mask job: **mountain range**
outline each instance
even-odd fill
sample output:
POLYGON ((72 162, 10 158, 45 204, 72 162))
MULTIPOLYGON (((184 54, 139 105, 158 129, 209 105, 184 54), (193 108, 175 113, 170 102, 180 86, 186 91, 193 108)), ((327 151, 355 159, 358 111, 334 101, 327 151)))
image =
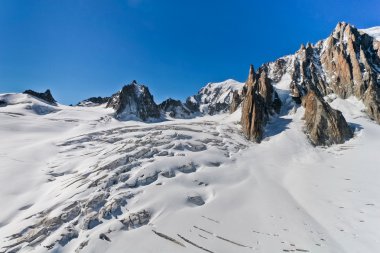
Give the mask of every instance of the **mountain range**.
POLYGON ((0 219, 0 252, 118 252, 128 250, 141 252, 229 252, 377 252, 380 220, 376 214, 380 205, 378 180, 380 176, 378 154, 380 130, 380 27, 361 29, 340 21, 327 39, 301 46, 297 52, 257 67, 249 66, 247 80, 243 83, 230 79, 223 82, 209 83, 196 94, 183 101, 170 98, 157 105, 148 87, 134 80, 109 97, 91 97, 73 106, 65 106, 55 100, 50 90, 40 93, 29 89, 22 93, 0 94, 0 138, 5 141, 0 146, 1 171, 0 180, 0 199, 4 206, 0 219))

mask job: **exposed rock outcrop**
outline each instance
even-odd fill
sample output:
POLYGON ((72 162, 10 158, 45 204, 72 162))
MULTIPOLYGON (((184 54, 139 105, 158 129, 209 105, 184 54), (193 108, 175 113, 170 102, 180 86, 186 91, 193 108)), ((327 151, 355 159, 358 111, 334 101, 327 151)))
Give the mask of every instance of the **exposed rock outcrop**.
POLYGON ((108 102, 110 99, 110 97, 102 97, 98 96, 100 97, 91 97, 82 101, 77 104, 77 106, 97 106, 108 103, 108 102))
POLYGON ((243 133, 248 139, 259 143, 262 140, 264 132, 264 128, 269 118, 269 116, 279 112, 281 106, 281 102, 276 92, 270 82, 264 69, 260 69, 257 77, 252 64, 250 68, 248 79, 245 85, 247 90, 245 98, 242 107, 242 116, 241 121, 243 133))
POLYGON ((180 100, 175 100, 170 98, 164 101, 160 104, 158 106, 164 113, 168 113, 170 117, 177 118, 187 118, 191 117, 192 111, 187 108, 180 100))
POLYGON ((46 91, 42 93, 36 92, 32 90, 26 90, 22 93, 27 94, 33 96, 46 102, 52 105, 56 105, 56 101, 53 97, 49 89, 46 90, 46 91))
POLYGON ((155 119, 160 118, 161 114, 159 108, 155 102, 154 103, 153 97, 146 86, 137 84, 134 80, 132 83, 123 87, 122 90, 114 94, 108 102, 106 107, 115 109, 116 113, 116 118, 122 120, 134 119, 138 118, 144 121, 151 119, 155 119))
POLYGON ((367 108, 367 113, 369 117, 380 123, 379 97, 380 91, 380 42, 371 36, 344 22, 339 22, 328 38, 313 45, 309 43, 305 46, 303 46, 293 55, 284 57, 274 62, 265 64, 263 67, 268 70, 268 76, 272 79, 273 83, 279 83, 283 79, 289 79, 290 94, 297 103, 300 103, 302 96, 306 95, 308 91, 308 87, 313 87, 321 92, 323 96, 333 93, 337 94, 340 98, 346 98, 353 96, 363 101, 367 108))
POLYGON ((242 99, 242 96, 238 94, 240 93, 238 91, 234 91, 232 96, 232 100, 230 106, 230 113, 232 113, 236 111, 241 103, 242 99))
POLYGON ((380 124, 380 88, 374 84, 370 84, 368 88, 364 94, 363 99, 364 103, 366 107, 367 114, 374 120, 380 124))
POLYGON ((345 141, 353 136, 353 133, 351 129, 340 111, 332 109, 330 105, 326 102, 324 100, 321 94, 317 91, 309 90, 303 101, 303 104, 305 108, 305 112, 304 117, 306 124, 306 130, 311 141, 315 145, 325 145, 340 144, 345 142, 345 141))
POLYGON ((296 104, 302 104, 308 106, 307 113, 311 115, 305 115, 307 127, 312 142, 316 145, 329 145, 335 143, 341 143, 352 135, 341 113, 336 112, 324 101, 322 97, 333 93, 344 99, 353 96, 362 101, 366 107, 366 112, 370 118, 380 123, 380 42, 373 37, 346 23, 340 22, 328 38, 313 45, 309 43, 302 45, 295 54, 280 58, 274 62, 267 63, 260 67, 257 74, 250 74, 246 87, 242 93, 247 93, 243 103, 242 125, 244 134, 251 140, 258 141, 262 138, 263 128, 270 113, 278 112, 280 107, 271 96, 273 86, 278 86, 282 90, 281 97, 285 101, 290 94, 296 104), (335 127, 343 128, 338 131, 335 127), (315 109, 321 111, 311 111, 315 109))

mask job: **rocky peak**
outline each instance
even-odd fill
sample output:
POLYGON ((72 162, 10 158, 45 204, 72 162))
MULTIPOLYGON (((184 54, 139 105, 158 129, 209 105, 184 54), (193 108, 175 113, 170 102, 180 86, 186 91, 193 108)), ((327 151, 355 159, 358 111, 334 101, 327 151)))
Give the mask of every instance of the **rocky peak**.
MULTIPOLYGON (((254 74, 253 66, 250 69, 250 73, 245 86, 247 95, 243 103, 243 113, 241 121, 245 135, 250 139, 260 139, 260 129, 265 125, 266 119, 271 112, 278 112, 274 103, 276 94, 273 86, 280 83, 282 90, 289 90, 288 94, 299 104, 307 98, 317 104, 327 112, 322 115, 334 115, 338 118, 334 119, 319 116, 323 122, 342 122, 341 117, 321 102, 321 97, 334 93, 344 99, 354 95, 365 104, 368 116, 380 123, 380 42, 373 36, 378 32, 370 30, 370 34, 358 29, 348 23, 342 22, 337 25, 328 38, 313 45, 309 43, 302 45, 294 55, 283 57, 271 63, 267 63, 260 67, 258 73, 254 74), (316 91, 320 94, 315 100, 313 95, 316 91), (263 111, 258 113, 258 108, 263 111), (248 89, 252 85, 252 89, 248 89)), ((323 136, 320 142, 314 140, 314 143, 338 143, 345 138, 335 139, 333 130, 331 138, 323 136)), ((310 105, 309 108, 317 108, 310 105)))
POLYGON ((363 101, 367 108, 368 115, 379 123, 380 114, 378 110, 373 110, 374 106, 378 108, 378 100, 375 96, 367 94, 378 94, 380 82, 380 61, 378 43, 374 38, 365 33, 361 33, 354 27, 346 23, 339 23, 332 35, 326 41, 327 48, 321 53, 321 61, 326 73, 331 78, 328 84, 332 91, 342 98, 346 98, 350 96, 355 96, 363 101))
POLYGON ((168 113, 170 117, 175 118, 190 118, 193 112, 184 105, 180 100, 176 100, 169 98, 158 105, 158 106, 164 113, 168 113))
POLYGON ((259 77, 257 80, 257 89, 259 94, 262 98, 266 108, 267 109, 269 114, 279 113, 279 112, 281 108, 281 101, 279 98, 277 93, 271 83, 266 70, 264 68, 260 68, 259 71, 259 77))
POLYGON ((107 103, 110 99, 110 97, 102 97, 98 96, 100 97, 91 97, 82 101, 77 104, 77 106, 98 106, 107 103))
POLYGON ((349 97, 354 96, 363 101, 367 108, 367 113, 370 118, 374 119, 379 123, 380 116, 378 108, 379 100, 376 94, 380 93, 379 89, 380 85, 380 42, 373 37, 378 33, 370 29, 360 30, 345 22, 339 22, 328 38, 320 41, 314 45, 310 44, 304 45, 293 55, 283 57, 272 63, 263 64, 268 73, 272 84, 280 82, 285 75, 291 76, 288 82, 290 94, 298 104, 307 93, 309 86, 319 90, 323 96, 333 93, 344 99, 349 97), (368 30, 370 34, 365 33, 368 30))
POLYGON ((47 89, 46 91, 42 93, 36 92, 32 90, 26 90, 22 93, 27 94, 33 96, 46 102, 52 105, 56 105, 57 104, 56 101, 52 95, 50 89, 47 89))
POLYGON ((255 142, 259 142, 262 140, 264 132, 264 128, 268 120, 270 115, 280 111, 281 104, 280 100, 270 81, 264 68, 259 69, 259 74, 254 73, 253 65, 251 65, 247 81, 245 85, 248 88, 243 102, 242 103, 242 115, 241 119, 242 131, 247 138, 255 142))
POLYGON ((254 68, 255 67, 251 64, 250 66, 248 78, 246 82, 246 86, 253 86, 254 82, 255 84, 256 78, 256 74, 254 68))
POLYGON ((151 118, 159 118, 161 114, 159 108, 155 102, 154 103, 153 97, 146 86, 137 84, 137 83, 134 79, 131 84, 123 86, 122 90, 114 94, 108 102, 106 107, 115 109, 116 117, 119 119, 124 120, 138 118, 145 121, 151 118))
POLYGON ((304 117, 306 124, 306 130, 311 141, 313 145, 326 145, 339 144, 344 142, 353 136, 352 130, 350 128, 345 119, 340 111, 332 109, 330 105, 326 102, 324 100, 321 94, 317 91, 310 89, 303 101, 303 104, 305 108, 305 112, 304 117))

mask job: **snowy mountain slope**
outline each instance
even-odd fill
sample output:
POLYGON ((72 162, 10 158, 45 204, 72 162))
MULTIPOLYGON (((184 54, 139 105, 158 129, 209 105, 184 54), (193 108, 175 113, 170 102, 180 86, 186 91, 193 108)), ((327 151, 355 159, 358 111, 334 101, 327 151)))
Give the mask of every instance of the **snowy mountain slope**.
MULTIPOLYGON (((112 110, 98 107, 70 107, 58 105, 59 111, 44 115, 31 113, 19 104, 0 107, 0 138, 7 141, 0 144, 1 165, 0 200, 7 205, 0 214, 0 231, 1 251, 10 252, 12 248, 22 252, 122 252, 127 248, 136 252, 202 252, 277 252, 296 250, 304 252, 378 252, 378 228, 380 221, 377 213, 380 202, 378 181, 379 177, 377 152, 379 145, 380 128, 362 112, 363 104, 355 98, 344 100, 331 96, 330 100, 333 107, 341 110, 348 121, 356 130, 354 138, 344 144, 325 148, 314 148, 308 141, 303 131, 303 109, 297 107, 273 119, 266 128, 266 137, 261 144, 250 143, 242 137, 239 124, 240 110, 231 115, 224 114, 187 120, 175 120, 149 124, 136 121, 120 122, 110 117, 112 110)), ((289 100, 284 109, 293 104, 289 100)))
POLYGON ((188 98, 185 104, 191 109, 199 111, 202 114, 206 114, 213 115, 218 113, 225 112, 229 111, 233 96, 233 92, 236 91, 241 92, 245 83, 238 82, 232 79, 227 80, 222 82, 216 83, 209 83, 204 87, 195 95, 188 98))
POLYGON ((60 110, 55 106, 28 94, 5 94, 0 96, 0 100, 3 105, 2 107, 11 106, 13 110, 11 111, 15 113, 19 112, 23 112, 36 114, 43 115, 56 112, 60 110))
MULTIPOLYGON (((316 44, 303 46, 294 54, 261 66, 257 75, 266 85, 259 87, 263 94, 273 85, 281 100, 281 110, 266 119, 263 138, 258 145, 243 138, 240 120, 245 113, 239 108, 232 114, 223 113, 229 110, 234 91, 241 93, 244 84, 231 80, 220 83, 210 83, 196 95, 188 99, 185 109, 198 110, 203 117, 188 119, 167 118, 164 122, 146 123, 139 120, 119 121, 115 119, 115 110, 130 119, 130 115, 160 113, 149 92, 134 82, 113 96, 110 107, 71 107, 58 104, 53 106, 26 94, 0 94, 0 139, 0 200, 3 207, 0 213, 0 252, 123 252, 127 249, 134 252, 347 252, 376 252, 380 251, 379 236, 379 160, 378 156, 380 129, 368 109, 376 109, 379 76, 378 43, 346 23, 339 23, 329 38, 316 44), (342 144, 325 147, 314 147, 305 133, 305 109, 299 104, 303 95, 311 86, 319 91, 332 108, 341 110, 355 136, 342 144)), ((251 79, 256 78, 252 67, 251 79)), ((369 29, 372 37, 376 29, 369 29)), ((184 105, 178 102, 175 109, 184 105)))
POLYGON ((369 35, 373 37, 377 40, 380 41, 380 26, 376 26, 378 27, 374 27, 366 29, 362 29, 359 31, 361 31, 368 34, 369 35))

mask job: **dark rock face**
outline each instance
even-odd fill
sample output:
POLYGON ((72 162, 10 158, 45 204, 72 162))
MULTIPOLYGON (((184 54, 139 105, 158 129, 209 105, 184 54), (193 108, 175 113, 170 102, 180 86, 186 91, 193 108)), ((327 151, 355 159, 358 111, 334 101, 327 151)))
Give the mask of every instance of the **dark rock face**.
POLYGON ((137 84, 134 80, 132 83, 123 87, 122 90, 113 95, 108 102, 106 107, 115 109, 116 113, 116 118, 121 120, 125 120, 133 118, 138 118, 145 121, 151 118, 160 118, 161 114, 159 108, 155 102, 154 103, 153 97, 146 86, 137 84))
POLYGON ((281 108, 282 103, 281 102, 277 93, 271 83, 268 77, 266 70, 262 68, 263 69, 259 69, 259 77, 257 81, 258 83, 258 92, 263 100, 267 114, 273 115, 275 113, 279 113, 281 108))
POLYGON ((170 98, 164 101, 160 104, 158 106, 163 112, 168 113, 169 113, 169 116, 175 118, 188 118, 190 117, 192 113, 180 100, 175 100, 170 98))
POLYGON ((194 112, 199 112, 199 105, 197 99, 193 97, 197 97, 195 96, 191 97, 188 97, 186 100, 185 105, 191 112, 196 113, 194 112))
POLYGON ((370 118, 374 120, 380 124, 380 88, 374 84, 370 84, 363 97, 364 105, 365 103, 367 113, 370 117, 370 118))
POLYGON ((256 74, 252 65, 251 65, 247 82, 246 83, 247 90, 245 98, 242 105, 242 115, 241 122, 244 135, 250 140, 255 142, 259 142, 262 140, 264 132, 264 128, 269 118, 269 116, 279 112, 281 108, 281 102, 276 92, 270 82, 264 69, 260 69, 258 76, 256 74))
POLYGON ((247 96, 243 104, 242 111, 242 118, 241 120, 243 128, 243 132, 248 139, 259 143, 262 139, 266 122, 266 118, 263 100, 257 93, 255 87, 249 87, 247 92, 247 96))
POLYGON ((0 107, 4 107, 8 105, 7 104, 6 101, 0 100, 0 107))
POLYGON ((305 113, 304 118, 306 122, 306 130, 311 141, 315 145, 326 145, 339 144, 344 143, 348 139, 349 139, 354 135, 351 129, 340 111, 332 109, 329 104, 325 102, 321 94, 317 91, 310 90, 303 100, 304 105, 305 109, 305 113))
POLYGON ((78 103, 77 106, 95 106, 107 103, 110 99, 110 97, 92 97, 78 103))
POLYGON ((48 89, 43 93, 36 92, 32 90, 27 90, 22 93, 26 94, 31 95, 42 100, 43 100, 48 103, 54 105, 56 105, 56 101, 53 97, 49 89, 48 89))
POLYGON ((233 92, 232 101, 230 105, 230 113, 232 113, 236 111, 241 103, 242 99, 242 96, 238 94, 240 93, 237 91, 235 91, 233 92))

